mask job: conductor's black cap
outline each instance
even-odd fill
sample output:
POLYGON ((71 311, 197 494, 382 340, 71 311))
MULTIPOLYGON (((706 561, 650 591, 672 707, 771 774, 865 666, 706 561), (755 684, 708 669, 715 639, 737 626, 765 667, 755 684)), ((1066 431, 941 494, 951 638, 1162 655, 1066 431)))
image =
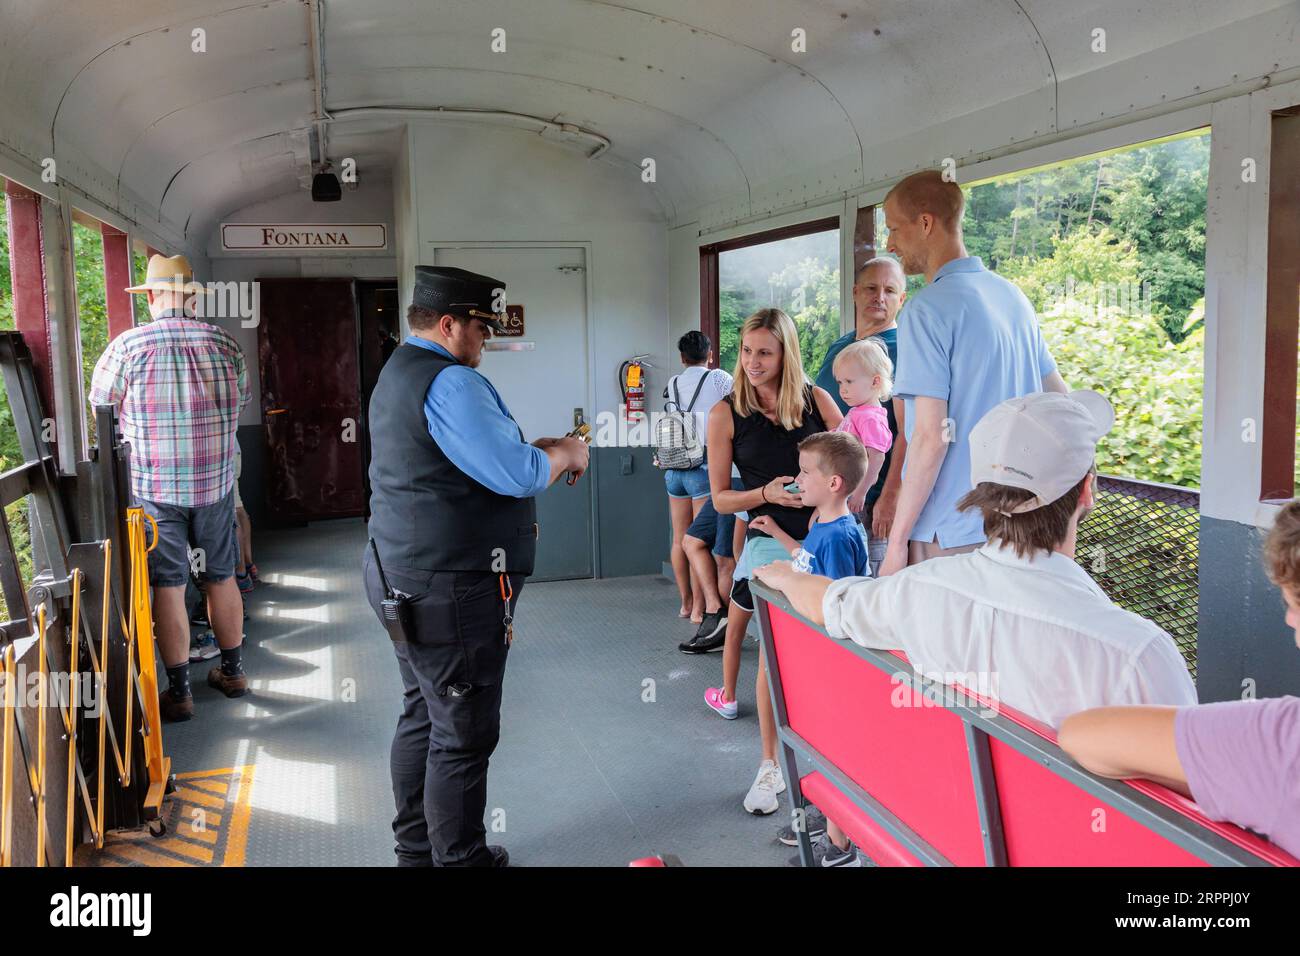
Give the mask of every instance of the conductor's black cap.
POLYGON ((411 304, 438 314, 450 314, 478 319, 500 334, 503 330, 505 282, 497 279, 454 267, 416 265, 415 270, 415 283, 411 304))

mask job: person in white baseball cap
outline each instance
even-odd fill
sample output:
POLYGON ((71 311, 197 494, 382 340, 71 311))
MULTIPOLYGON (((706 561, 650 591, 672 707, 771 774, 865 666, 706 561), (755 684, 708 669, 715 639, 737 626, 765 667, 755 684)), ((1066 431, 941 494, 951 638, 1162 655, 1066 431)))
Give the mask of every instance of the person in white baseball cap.
POLYGON ((976 425, 970 435, 971 479, 974 488, 985 482, 1029 492, 1030 496, 1006 509, 993 509, 1003 516, 1027 513, 1059 501, 1093 470, 1097 441, 1111 429, 1115 416, 1109 401, 1093 390, 1076 390, 1067 395, 1055 392, 1039 392, 1006 401, 990 410, 976 425))
POLYGON ((1196 703, 1195 690, 1184 661, 1170 636, 1153 623, 1114 604, 1075 559, 1077 528, 1094 506, 1095 445, 1115 421, 1110 402, 1094 391, 1036 393, 998 403, 979 420, 970 434, 972 487, 957 507, 981 512, 988 541, 979 549, 911 565, 888 577, 829 579, 791 572, 788 562, 776 562, 755 571, 761 583, 782 590, 800 613, 826 628, 828 635, 880 649, 905 651, 914 669, 926 675, 976 675, 1001 703, 1054 728, 1068 715, 1106 701, 1110 705, 1196 703))

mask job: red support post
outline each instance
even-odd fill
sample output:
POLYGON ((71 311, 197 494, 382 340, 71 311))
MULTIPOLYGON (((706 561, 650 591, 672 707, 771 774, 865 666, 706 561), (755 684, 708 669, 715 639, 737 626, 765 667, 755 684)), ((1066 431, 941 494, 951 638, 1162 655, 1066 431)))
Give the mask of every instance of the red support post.
POLYGON ((51 360, 51 343, 46 306, 46 288, 42 249, 41 196, 11 181, 5 181, 5 196, 7 205, 11 272, 15 325, 31 353, 44 414, 53 415, 53 384, 51 360))
POLYGON ((101 223, 101 230, 104 259, 109 340, 132 328, 134 323, 132 295, 124 291, 128 286, 133 286, 131 253, 127 234, 107 224, 101 223))

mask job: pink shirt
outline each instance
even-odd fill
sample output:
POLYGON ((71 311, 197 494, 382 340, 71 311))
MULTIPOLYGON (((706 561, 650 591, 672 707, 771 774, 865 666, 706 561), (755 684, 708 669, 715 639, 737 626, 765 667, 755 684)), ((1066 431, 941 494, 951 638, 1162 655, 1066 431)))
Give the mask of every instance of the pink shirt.
POLYGON ((866 448, 887 452, 892 446, 893 437, 889 428, 886 409, 881 405, 863 405, 850 408, 835 431, 847 432, 856 436, 866 448))

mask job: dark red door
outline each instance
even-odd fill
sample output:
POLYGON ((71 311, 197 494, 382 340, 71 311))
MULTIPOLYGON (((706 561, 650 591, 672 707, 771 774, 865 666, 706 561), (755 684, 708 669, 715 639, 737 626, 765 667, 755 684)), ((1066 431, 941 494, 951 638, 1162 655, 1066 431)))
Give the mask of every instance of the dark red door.
POLYGON ((352 279, 264 279, 260 281, 259 355, 263 422, 267 445, 267 504, 272 517, 292 521, 361 515, 364 510, 356 303, 352 279))

